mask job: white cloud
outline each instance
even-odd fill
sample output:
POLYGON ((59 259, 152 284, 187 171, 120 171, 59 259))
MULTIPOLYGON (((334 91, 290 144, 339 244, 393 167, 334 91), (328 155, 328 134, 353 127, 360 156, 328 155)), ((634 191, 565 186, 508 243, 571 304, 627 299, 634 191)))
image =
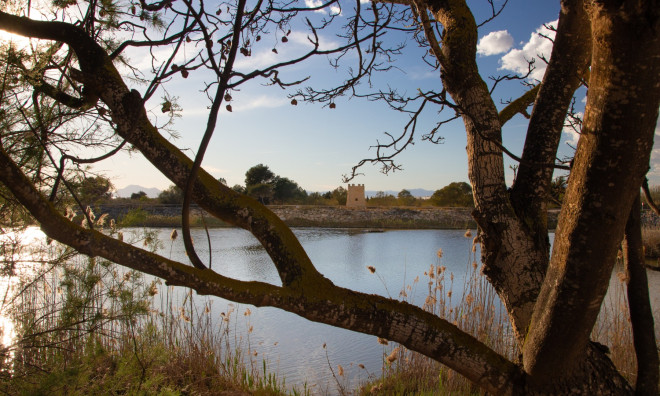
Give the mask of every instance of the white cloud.
MULTIPOLYGON (((233 114, 261 108, 274 108, 281 107, 286 105, 290 106, 290 100, 285 96, 276 96, 264 94, 258 95, 253 95, 238 93, 232 95, 234 99, 230 102, 223 101, 220 112, 223 116, 230 116, 233 114), (231 113, 226 110, 227 103, 231 105, 232 109, 231 113)), ((183 119, 188 119, 199 118, 204 119, 208 118, 210 102, 185 106, 181 113, 183 119)))
MULTIPOLYGON (((129 47, 123 51, 123 55, 127 58, 130 65, 148 78, 153 75, 152 70, 153 66, 159 67, 171 56, 175 46, 154 47, 150 52, 146 52, 145 47, 129 47)), ((181 65, 185 63, 197 54, 197 50, 193 47, 180 49, 172 60, 172 64, 176 64, 181 65)), ((115 63, 119 71, 124 75, 132 75, 132 70, 121 63, 115 63)))
POLYGON ((288 105, 291 101, 285 96, 278 96, 261 95, 253 97, 239 97, 231 102, 232 108, 232 112, 236 113, 260 108, 274 108, 288 105))
MULTIPOLYGON (((554 39, 555 32, 543 26, 542 26, 532 33, 529 41, 525 43, 522 49, 513 49, 501 58, 501 69, 512 71, 519 74, 526 74, 528 71, 528 62, 532 60, 536 60, 534 64, 535 69, 531 73, 530 78, 540 80, 542 80, 546 66, 544 61, 539 58, 541 56, 549 60, 551 53, 553 44, 547 37, 554 39)), ((546 25, 557 26, 557 20, 547 23, 546 25)))
POLYGON ((482 55, 487 56, 499 54, 506 52, 513 46, 513 37, 505 29, 504 30, 492 32, 481 38, 477 46, 477 52, 482 55))
MULTIPOLYGON (((288 36, 289 42, 293 42, 301 45, 307 47, 308 50, 313 48, 313 45, 310 39, 314 39, 313 35, 307 31, 294 31, 288 36)), ((327 37, 323 35, 318 35, 319 43, 319 50, 326 50, 334 48, 339 46, 341 44, 339 42, 327 37)))
MULTIPOLYGON (((321 0, 305 0, 305 5, 309 8, 315 8, 323 5, 325 3, 321 0)), ((324 9, 320 9, 315 11, 316 12, 322 13, 326 13, 328 12, 324 9)))
MULTIPOLYGON (((326 1, 320 0, 305 0, 305 5, 309 8, 314 8, 322 6, 325 2, 326 1)), ((335 15, 341 15, 341 8, 336 5, 332 5, 334 6, 330 6, 330 14, 335 15)), ((325 8, 319 9, 314 12, 320 13, 327 14, 328 10, 326 6, 325 8)), ((365 0, 361 0, 362 3, 365 0)), ((366 0, 369 1, 371 0, 366 0)))
POLYGON ((234 69, 244 71, 256 69, 261 69, 285 60, 286 58, 273 52, 272 49, 263 49, 258 51, 254 51, 251 56, 247 57, 238 53, 234 64, 234 69))

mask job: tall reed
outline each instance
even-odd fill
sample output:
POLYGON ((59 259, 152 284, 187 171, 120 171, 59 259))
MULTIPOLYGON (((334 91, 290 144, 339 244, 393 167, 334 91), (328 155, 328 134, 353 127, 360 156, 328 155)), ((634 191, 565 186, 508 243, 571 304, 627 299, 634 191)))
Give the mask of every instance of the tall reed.
MULTIPOLYGON (((264 395, 285 394, 285 383, 267 369, 266 361, 259 361, 251 352, 249 342, 235 336, 231 328, 232 315, 236 315, 232 306, 218 317, 214 317, 210 299, 196 298, 196 305, 192 300, 192 292, 186 290, 184 295, 168 286, 161 287, 158 280, 148 281, 140 273, 129 271, 104 260, 84 257, 56 244, 43 243, 39 261, 34 251, 23 257, 17 256, 18 244, 12 250, 6 242, 3 247, 5 268, 14 267, 17 281, 7 288, 2 314, 15 323, 13 343, 4 347, 0 372, 0 391, 9 394, 50 394, 173 393, 216 394, 225 389, 259 392, 264 395)), ((148 231, 122 235, 126 241, 151 249, 158 249, 156 236, 148 231)))
MULTIPOLYGON (((474 239, 466 265, 468 269, 460 296, 454 294, 454 275, 446 272, 446 267, 442 265, 442 250, 438 249, 437 260, 424 274, 424 278, 416 277, 412 284, 404 287, 398 295, 404 300, 413 295, 417 287, 425 287, 426 295, 423 308, 451 322, 512 361, 517 361, 520 351, 511 327, 507 312, 494 289, 481 272, 477 263, 478 247, 474 239)), ((465 378, 434 360, 378 338, 378 342, 388 345, 383 354, 383 374, 379 377, 373 376, 355 392, 361 395, 373 394, 380 395, 481 395, 485 394, 465 378)), ((592 333, 592 339, 608 347, 610 358, 625 377, 634 384, 636 373, 636 359, 633 345, 622 263, 617 264, 617 276, 613 276, 608 295, 603 303, 599 317, 592 333)), ((375 273, 376 268, 369 268, 370 272, 375 273)), ((471 232, 466 232, 466 238, 471 236, 471 232)))

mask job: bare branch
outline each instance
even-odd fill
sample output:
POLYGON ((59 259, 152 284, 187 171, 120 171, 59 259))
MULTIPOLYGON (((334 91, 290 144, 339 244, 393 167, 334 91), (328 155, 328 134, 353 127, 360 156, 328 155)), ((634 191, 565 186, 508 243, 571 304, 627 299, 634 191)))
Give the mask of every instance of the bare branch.
POLYGON ((488 0, 489 5, 491 9, 491 16, 489 17, 485 20, 477 25, 478 29, 479 28, 485 25, 493 20, 499 16, 506 6, 509 0, 505 0, 502 4, 499 9, 495 9, 495 5, 493 0, 488 0))
POLYGON ((183 239, 187 254, 194 266, 201 269, 207 268, 201 261, 195 251, 190 232, 190 217, 189 212, 193 186, 203 158, 215 128, 220 107, 227 89, 229 79, 240 43, 239 38, 243 21, 243 16, 246 0, 239 0, 237 7, 233 31, 233 38, 232 45, 219 82, 215 97, 209 115, 205 132, 186 182, 182 211, 182 227, 183 239))
POLYGON ((369 159, 364 159, 352 168, 350 175, 344 175, 343 180, 344 184, 348 182, 358 175, 357 170, 367 163, 378 163, 382 164, 381 172, 386 174, 398 170, 402 170, 401 166, 397 165, 392 159, 403 151, 410 145, 414 144, 413 140, 416 129, 418 117, 423 110, 427 100, 425 99, 406 125, 401 135, 396 138, 386 132, 385 133, 392 141, 384 144, 379 143, 375 146, 370 147, 376 149, 376 157, 369 159), (389 154, 383 154, 381 150, 393 149, 393 152, 389 154), (399 146, 397 145, 402 142, 404 143, 399 146))

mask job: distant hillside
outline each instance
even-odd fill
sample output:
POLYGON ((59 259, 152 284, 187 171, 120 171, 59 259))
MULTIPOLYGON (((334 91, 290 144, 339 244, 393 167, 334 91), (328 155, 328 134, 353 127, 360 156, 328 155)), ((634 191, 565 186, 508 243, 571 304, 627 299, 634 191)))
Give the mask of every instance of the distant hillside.
POLYGON ((161 190, 154 188, 149 188, 137 185, 129 185, 117 191, 117 196, 121 198, 130 198, 131 195, 138 192, 143 191, 147 194, 148 197, 152 198, 156 198, 160 194, 161 190))
MULTIPOLYGON (((415 197, 430 197, 435 191, 418 188, 415 189, 406 189, 415 197)), ((372 197, 376 195, 379 191, 368 190, 364 192, 366 197, 372 197)), ((401 190, 398 191, 388 190, 386 191, 382 191, 386 194, 392 195, 396 197, 401 190)))
MULTIPOLYGON (((136 193, 140 191, 144 191, 148 197, 152 198, 156 198, 160 194, 161 190, 154 188, 149 188, 138 185, 129 185, 125 187, 117 190, 117 196, 121 198, 130 198, 131 194, 136 193)), ((429 190, 418 188, 414 189, 406 189, 415 197, 430 197, 434 192, 433 190, 429 190)), ((367 190, 365 193, 366 197, 372 197, 376 195, 379 191, 371 190, 367 190)), ((392 190, 387 190, 383 193, 392 195, 396 197, 401 190, 396 191, 392 190)))

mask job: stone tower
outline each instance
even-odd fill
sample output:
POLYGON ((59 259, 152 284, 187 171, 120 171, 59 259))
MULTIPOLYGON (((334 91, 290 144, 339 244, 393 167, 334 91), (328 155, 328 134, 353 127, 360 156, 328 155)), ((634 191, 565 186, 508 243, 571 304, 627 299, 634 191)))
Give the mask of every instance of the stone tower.
POLYGON ((358 185, 348 184, 347 195, 346 207, 358 207, 362 208, 366 207, 365 193, 365 189, 364 184, 356 184, 358 185))

